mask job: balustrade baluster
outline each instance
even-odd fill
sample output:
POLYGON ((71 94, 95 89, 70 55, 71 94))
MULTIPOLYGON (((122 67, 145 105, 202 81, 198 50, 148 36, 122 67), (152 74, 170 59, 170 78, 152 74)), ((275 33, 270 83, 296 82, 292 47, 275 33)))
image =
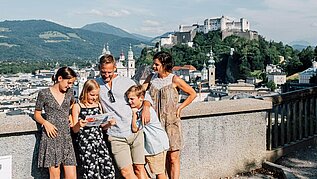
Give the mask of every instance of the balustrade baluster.
POLYGON ((287 115, 286 118, 286 133, 287 137, 286 139, 286 143, 290 143, 291 137, 291 121, 292 123, 291 114, 291 107, 292 103, 287 103, 286 107, 286 111, 287 115))
POLYGON ((297 102, 295 102, 292 104, 293 110, 292 108, 293 113, 292 118, 293 120, 292 121, 293 127, 292 125, 293 131, 293 141, 296 141, 297 139, 297 129, 298 129, 296 117, 297 115, 296 111, 297 112, 296 108, 297 106, 297 102))
POLYGON ((298 129, 299 139, 300 141, 303 137, 302 121, 303 107, 303 101, 302 98, 299 102, 299 106, 298 119, 298 129))
POLYGON ((279 128, 278 122, 279 124, 278 119, 278 112, 279 106, 275 106, 274 109, 274 126, 273 131, 274 129, 273 140, 273 147, 276 148, 277 148, 279 143, 278 142, 278 137, 279 139, 278 135, 279 131, 278 133, 278 126, 279 128))
POLYGON ((306 97, 303 101, 305 102, 303 102, 304 112, 304 137, 307 138, 308 136, 308 129, 309 131, 308 122, 308 100, 306 97))
POLYGON ((285 128, 284 121, 285 115, 284 117, 285 111, 285 104, 282 104, 281 107, 281 112, 280 117, 281 115, 280 120, 281 118, 280 129, 280 145, 283 146, 284 146, 285 142, 284 144, 285 138, 285 128))
POLYGON ((315 119, 314 117, 315 123, 315 134, 317 134, 317 97, 314 98, 315 110, 315 119))
POLYGON ((268 117, 267 132, 267 150, 272 150, 272 110, 271 110, 269 111, 268 112, 268 117))
POLYGON ((312 136, 313 136, 314 132, 313 130, 314 130, 313 118, 314 112, 313 113, 314 105, 313 100, 315 99, 311 98, 310 97, 309 104, 310 108, 308 109, 310 109, 309 114, 309 126, 310 130, 308 131, 310 131, 309 135, 312 136))

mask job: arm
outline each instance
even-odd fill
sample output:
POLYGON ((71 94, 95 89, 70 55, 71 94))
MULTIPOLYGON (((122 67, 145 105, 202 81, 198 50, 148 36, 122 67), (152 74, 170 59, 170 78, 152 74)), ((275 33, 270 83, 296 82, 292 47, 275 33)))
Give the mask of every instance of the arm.
POLYGON ((148 75, 146 79, 143 83, 142 86, 144 91, 145 90, 146 91, 148 89, 151 79, 153 75, 154 74, 149 74, 151 75, 148 75))
MULTIPOLYGON (((153 103, 152 99, 151 98, 151 97, 147 91, 145 95, 145 100, 143 104, 142 116, 141 120, 142 118, 142 123, 143 125, 149 123, 150 121, 150 108, 153 103)), ((146 79, 142 85, 143 89, 144 90, 146 91, 149 87, 150 81, 153 75, 154 74, 150 74, 146 79)))
POLYGON ((139 131, 139 127, 137 125, 137 121, 138 117, 136 111, 137 113, 137 109, 136 108, 132 108, 132 132, 135 133, 139 131))
POLYGON ((72 129, 74 133, 78 133, 81 127, 82 127, 86 126, 87 122, 87 121, 83 119, 79 119, 80 108, 79 104, 74 104, 72 108, 72 125, 73 123, 72 129))
POLYGON ((149 101, 145 100, 143 103, 143 107, 141 119, 142 121, 142 125, 147 124, 150 122, 150 111, 151 103, 149 101))
POLYGON ((40 110, 35 110, 34 113, 34 117, 36 121, 44 127, 46 132, 48 136, 48 137, 53 138, 57 137, 57 131, 58 131, 56 127, 48 121, 43 118, 42 115, 42 111, 40 110))
POLYGON ((182 79, 175 75, 173 79, 173 84, 176 85, 177 88, 181 89, 181 90, 189 95, 183 103, 182 102, 180 106, 178 106, 176 114, 177 117, 180 117, 181 110, 187 106, 195 99, 197 95, 194 89, 190 86, 182 79))
POLYGON ((109 119, 107 123, 99 125, 101 126, 103 130, 106 130, 112 126, 116 125, 116 120, 114 118, 110 118, 112 119, 109 119))

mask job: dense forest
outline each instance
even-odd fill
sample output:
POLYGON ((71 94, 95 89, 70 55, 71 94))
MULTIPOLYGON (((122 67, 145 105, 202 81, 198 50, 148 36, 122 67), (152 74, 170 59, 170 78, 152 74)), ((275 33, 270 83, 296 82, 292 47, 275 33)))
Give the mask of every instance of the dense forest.
MULTIPOLYGON (((300 51, 295 49, 288 45, 285 45, 281 42, 268 41, 260 35, 258 40, 248 40, 244 38, 236 36, 230 36, 221 41, 221 33, 218 31, 214 31, 207 34, 199 33, 195 36, 193 47, 189 47, 186 45, 177 45, 170 48, 162 48, 162 50, 170 52, 175 60, 175 65, 180 65, 180 66, 188 64, 195 66, 199 70, 203 69, 203 64, 208 62, 209 58, 206 54, 209 53, 211 48, 214 54, 214 59, 216 62, 216 78, 221 82, 225 83, 232 82, 236 82, 237 79, 244 79, 247 77, 253 76, 261 79, 265 79, 265 74, 263 73, 267 64, 279 65, 288 76, 306 69, 312 66, 312 60, 317 60, 317 47, 313 47, 309 46, 300 51), (234 48, 234 53, 230 55, 231 48, 234 48)), ((136 65, 147 64, 151 64, 155 49, 151 48, 144 48, 141 53, 141 56, 136 65)))

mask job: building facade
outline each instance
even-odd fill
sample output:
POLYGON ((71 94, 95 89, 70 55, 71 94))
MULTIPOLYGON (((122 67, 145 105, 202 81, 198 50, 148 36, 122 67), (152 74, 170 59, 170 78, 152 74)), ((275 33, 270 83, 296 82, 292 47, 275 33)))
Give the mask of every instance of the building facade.
MULTIPOLYGON (((130 44, 128 52, 128 56, 127 60, 126 58, 123 51, 121 53, 118 60, 116 60, 116 66, 117 68, 116 73, 120 76, 131 78, 135 75, 135 70, 136 72, 135 65, 135 61, 132 49, 131 44, 130 44)), ((107 44, 102 51, 102 54, 111 54, 111 53, 109 49, 109 45, 107 44)))
POLYGON ((309 82, 311 77, 317 74, 317 62, 315 61, 312 62, 312 67, 307 69, 304 71, 299 73, 299 83, 311 83, 309 82))

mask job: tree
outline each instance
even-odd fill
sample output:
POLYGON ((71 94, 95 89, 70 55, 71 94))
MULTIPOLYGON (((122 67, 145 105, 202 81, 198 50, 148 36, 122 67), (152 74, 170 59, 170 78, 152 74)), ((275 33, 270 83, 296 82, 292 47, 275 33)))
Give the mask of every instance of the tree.
POLYGON ((276 88, 276 84, 272 81, 268 81, 266 84, 267 87, 272 91, 274 91, 276 88))
POLYGON ((315 57, 314 55, 314 51, 312 47, 310 46, 308 46, 308 47, 304 49, 298 54, 299 60, 300 60, 302 64, 299 68, 299 71, 302 71, 312 66, 312 59, 313 61, 315 57))

